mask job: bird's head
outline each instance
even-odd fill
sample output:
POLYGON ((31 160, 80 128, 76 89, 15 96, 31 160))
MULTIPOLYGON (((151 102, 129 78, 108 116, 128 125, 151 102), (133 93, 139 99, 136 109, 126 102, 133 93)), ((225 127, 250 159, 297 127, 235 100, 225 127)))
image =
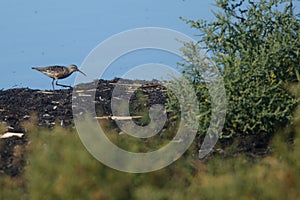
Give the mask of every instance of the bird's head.
POLYGON ((73 64, 68 67, 68 68, 70 72, 76 72, 77 71, 81 73, 86 76, 86 74, 79 70, 77 66, 73 64))

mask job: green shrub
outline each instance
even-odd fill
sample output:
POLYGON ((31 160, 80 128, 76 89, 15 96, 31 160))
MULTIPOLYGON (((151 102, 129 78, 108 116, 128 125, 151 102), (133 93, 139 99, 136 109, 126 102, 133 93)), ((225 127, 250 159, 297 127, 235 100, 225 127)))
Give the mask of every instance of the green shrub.
MULTIPOLYGON (((269 1, 263 0, 257 1, 243 0, 239 1, 229 0, 217 0, 216 4, 219 12, 215 12, 215 21, 209 22, 202 20, 192 20, 182 19, 188 24, 199 31, 201 37, 197 44, 187 43, 183 48, 184 61, 180 63, 183 77, 189 80, 194 87, 200 104, 199 129, 199 134, 205 134, 210 123, 211 107, 211 97, 204 83, 210 83, 203 76, 203 71, 198 66, 202 68, 205 58, 199 54, 200 49, 208 51, 217 68, 222 76, 226 90, 227 101, 226 120, 221 137, 230 137, 236 134, 261 134, 272 135, 278 128, 291 122, 293 112, 298 102, 296 98, 288 92, 287 85, 292 82, 298 82, 300 69, 300 18, 294 14, 293 1, 289 0, 282 1, 276 0, 269 1)), ((169 108, 175 103, 169 103, 169 108)))

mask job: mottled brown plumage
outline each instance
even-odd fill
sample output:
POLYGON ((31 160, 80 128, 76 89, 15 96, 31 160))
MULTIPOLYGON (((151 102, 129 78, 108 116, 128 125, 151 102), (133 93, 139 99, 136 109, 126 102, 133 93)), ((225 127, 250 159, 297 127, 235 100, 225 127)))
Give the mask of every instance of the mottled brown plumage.
POLYGON ((53 91, 54 89, 54 80, 56 80, 56 85, 58 85, 64 87, 69 87, 71 86, 61 85, 63 84, 58 84, 58 80, 61 79, 63 79, 71 75, 72 73, 77 71, 81 73, 86 76, 83 72, 78 69, 76 65, 70 65, 69 67, 63 66, 57 66, 39 67, 33 67, 31 68, 41 72, 47 76, 53 79, 52 83, 53 91))

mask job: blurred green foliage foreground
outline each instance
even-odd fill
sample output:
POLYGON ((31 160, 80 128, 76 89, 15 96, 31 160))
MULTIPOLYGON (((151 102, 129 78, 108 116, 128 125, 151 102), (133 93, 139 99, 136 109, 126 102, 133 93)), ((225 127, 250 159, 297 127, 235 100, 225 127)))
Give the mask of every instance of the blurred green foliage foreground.
MULTIPOLYGON (((75 130, 58 127, 53 130, 38 128, 31 122, 25 125, 28 131, 29 143, 23 151, 27 152, 25 158, 19 157, 26 160, 26 166, 23 174, 14 178, 0 174, 0 200, 21 199, 31 200, 42 199, 140 199, 232 199, 300 199, 300 193, 300 124, 300 110, 297 109, 295 125, 285 129, 281 132, 294 131, 294 142, 287 141, 285 134, 276 134, 271 143, 272 153, 266 157, 255 159, 241 155, 226 157, 220 155, 212 156, 201 162, 194 153, 193 147, 181 158, 166 168, 154 172, 142 174, 133 174, 120 172, 103 165, 91 156, 82 144, 75 130)), ((114 142, 122 143, 124 147, 132 145, 122 134, 111 138, 114 142)), ((16 148, 14 152, 17 161, 18 156, 20 149, 16 148)), ((108 129, 109 124, 101 124, 108 129)), ((117 135, 115 131, 109 134, 117 135)))

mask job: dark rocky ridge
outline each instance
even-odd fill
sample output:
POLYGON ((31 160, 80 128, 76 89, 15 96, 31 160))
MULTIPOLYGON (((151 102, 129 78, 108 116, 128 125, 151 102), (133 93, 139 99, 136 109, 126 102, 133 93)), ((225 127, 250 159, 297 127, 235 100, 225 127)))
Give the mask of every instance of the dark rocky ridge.
MULTIPOLYGON (((21 121, 28 120, 33 113, 37 114, 38 120, 38 125, 50 127, 54 126, 58 122, 63 126, 67 126, 72 125, 72 89, 64 90, 46 91, 36 90, 32 90, 28 88, 19 88, 0 91, 0 122, 5 122, 9 126, 13 127, 17 131, 22 131, 22 127, 19 126, 21 121)), ((110 102, 113 89, 119 79, 115 79, 110 81, 104 80, 99 80, 96 92, 93 84, 85 84, 79 85, 77 90, 83 90, 85 95, 87 94, 95 94, 95 103, 96 107, 100 105, 104 115, 111 115, 110 102)), ((138 81, 144 94, 148 96, 147 106, 154 104, 165 104, 167 96, 165 93, 165 87, 157 82, 142 81, 138 81)), ((126 84, 124 90, 132 84, 137 84, 137 81, 125 80, 126 84)), ((136 97, 133 95, 132 102, 137 101, 136 97)))
MULTIPOLYGON (((33 114, 37 116, 37 125, 50 128, 54 127, 55 125, 64 126, 73 126, 72 99, 73 89, 65 89, 50 91, 33 90, 28 88, 15 88, 17 89, 1 90, 0 93, 0 122, 6 127, 6 131, 0 132, 0 136, 6 132, 11 132, 24 133, 24 136, 20 138, 15 136, 7 138, 0 138, 0 176, 2 172, 11 176, 16 176, 22 173, 25 164, 25 160, 19 158, 25 155, 17 155, 20 157, 16 157, 15 152, 15 148, 24 148, 24 147, 28 141, 27 134, 21 124, 25 121, 29 120, 33 114)), ((119 79, 115 79, 113 80, 100 80, 96 83, 85 84, 77 85, 78 89, 75 91, 82 91, 84 95, 95 94, 95 102, 96 110, 100 111, 101 115, 108 116, 112 115, 110 105, 112 92, 119 79)), ((127 88, 132 89, 131 85, 136 84, 140 85, 140 89, 145 96, 148 96, 145 107, 149 107, 153 104, 165 104, 167 96, 165 92, 165 87, 160 84, 156 81, 143 81, 121 80, 125 91, 127 88)), ((139 103, 136 95, 132 95, 131 102, 137 104, 139 103)))

